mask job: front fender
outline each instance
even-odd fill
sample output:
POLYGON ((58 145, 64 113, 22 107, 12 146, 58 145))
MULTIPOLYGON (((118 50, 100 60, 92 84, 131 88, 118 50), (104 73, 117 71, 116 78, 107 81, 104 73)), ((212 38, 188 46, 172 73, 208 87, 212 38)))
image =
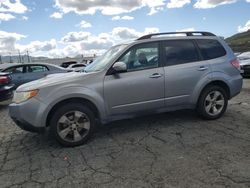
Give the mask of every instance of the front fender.
POLYGON ((65 87, 61 87, 56 89, 55 88, 50 90, 52 91, 48 93, 46 93, 47 89, 49 92, 50 88, 43 90, 39 93, 38 100, 40 100, 47 105, 46 109, 44 111, 42 121, 42 125, 46 125, 46 120, 49 113, 52 108, 58 103, 65 100, 73 98, 82 98, 88 100, 94 104, 98 110, 98 111, 102 120, 105 116, 105 110, 104 103, 102 95, 98 93, 99 92, 86 87, 74 86, 69 86, 65 87))

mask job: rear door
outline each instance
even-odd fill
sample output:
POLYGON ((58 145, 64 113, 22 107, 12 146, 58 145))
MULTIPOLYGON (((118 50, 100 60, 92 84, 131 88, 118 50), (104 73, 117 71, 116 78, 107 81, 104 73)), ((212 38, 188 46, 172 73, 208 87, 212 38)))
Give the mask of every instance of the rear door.
POLYGON ((25 78, 25 82, 28 82, 42 78, 47 75, 49 70, 48 69, 46 66, 42 65, 27 65, 26 70, 25 78))
POLYGON ((120 114, 132 113, 149 110, 156 109, 164 107, 164 68, 160 65, 159 56, 159 46, 158 42, 153 42, 136 45, 130 48, 118 61, 122 61, 127 65, 128 71, 123 73, 116 74, 106 75, 104 81, 104 95, 107 106, 107 110, 109 115, 120 114))
POLYGON ((165 104, 167 107, 178 106, 184 106, 190 104, 190 97, 194 91, 199 82, 203 80, 210 71, 210 67, 208 62, 202 60, 196 44, 193 40, 188 40, 182 39, 184 40, 172 40, 164 41, 162 47, 163 45, 163 56, 165 64, 164 71, 165 69, 165 104))

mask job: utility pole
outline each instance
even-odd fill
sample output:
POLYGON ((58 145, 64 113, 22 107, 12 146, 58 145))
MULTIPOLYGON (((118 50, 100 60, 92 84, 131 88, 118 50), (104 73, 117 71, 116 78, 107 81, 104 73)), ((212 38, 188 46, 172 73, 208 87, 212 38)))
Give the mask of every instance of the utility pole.
POLYGON ((0 54, 0 64, 2 64, 2 56, 0 54))
POLYGON ((18 50, 19 58, 19 63, 22 63, 21 58, 20 50, 18 50))
POLYGON ((27 49, 27 53, 28 63, 30 63, 29 51, 27 49))
POLYGON ((9 63, 12 63, 12 58, 11 53, 10 51, 9 56, 10 60, 9 63))

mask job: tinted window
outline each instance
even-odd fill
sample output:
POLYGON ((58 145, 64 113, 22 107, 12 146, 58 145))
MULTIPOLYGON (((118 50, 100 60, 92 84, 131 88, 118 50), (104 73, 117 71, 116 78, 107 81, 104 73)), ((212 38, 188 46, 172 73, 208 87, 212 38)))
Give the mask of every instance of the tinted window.
POLYGON ((47 67, 40 65, 29 65, 27 68, 27 72, 30 73, 43 72, 48 71, 47 67))
POLYGON ((74 65, 73 64, 72 68, 83 67, 87 66, 86 65, 78 64, 74 65))
POLYGON ((206 60, 217 58, 226 55, 226 52, 222 45, 216 40, 206 39, 199 39, 201 40, 196 40, 199 47, 202 55, 205 61, 206 60))
POLYGON ((18 67, 13 67, 5 69, 4 72, 7 72, 15 74, 18 73, 23 73, 24 72, 23 67, 24 66, 16 66, 18 67))
POLYGON ((199 56, 196 48, 193 42, 189 40, 170 40, 164 42, 164 53, 166 60, 167 65, 175 65, 187 63, 192 62, 199 61, 199 56))
POLYGON ((147 43, 143 44, 137 45, 133 47, 122 56, 119 61, 120 61, 124 62, 127 66, 129 72, 130 71, 144 69, 153 68, 158 67, 159 62, 158 61, 158 43, 147 43))

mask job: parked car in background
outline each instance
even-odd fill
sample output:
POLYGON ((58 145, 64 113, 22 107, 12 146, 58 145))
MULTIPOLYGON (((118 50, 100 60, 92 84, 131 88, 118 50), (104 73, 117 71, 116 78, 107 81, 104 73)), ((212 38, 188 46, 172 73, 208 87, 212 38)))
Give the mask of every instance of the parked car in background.
POLYGON ((70 65, 77 64, 77 62, 75 61, 70 61, 68 62, 63 62, 60 66, 64 68, 68 68, 70 65))
POLYGON ((219 118, 223 115, 227 108, 228 100, 239 94, 242 87, 242 77, 240 73, 240 66, 238 60, 224 40, 209 32, 180 32, 186 36, 170 36, 178 33, 161 33, 146 35, 132 42, 114 46, 85 68, 85 72, 65 74, 61 77, 49 77, 25 84, 18 88, 15 92, 13 102, 10 106, 10 116, 18 126, 25 130, 32 131, 41 131, 50 126, 51 133, 63 146, 76 146, 82 144, 88 140, 94 131, 97 122, 106 123, 120 119, 134 117, 141 114, 156 113, 184 109, 195 109, 202 118, 212 120, 219 118))
POLYGON ((78 63, 76 64, 72 64, 67 67, 68 70, 71 70, 76 72, 83 71, 86 66, 87 65, 82 63, 78 63))
POLYGON ((50 74, 61 73, 65 73, 70 71, 68 70, 63 68, 55 65, 42 63, 38 63, 32 64, 34 63, 30 63, 26 64, 10 64, 4 68, 1 72, 9 72, 12 78, 12 82, 16 85, 14 86, 17 87, 25 83, 39 79, 46 76, 50 74))
POLYGON ((242 72, 242 76, 245 77, 250 77, 250 52, 243 52, 245 53, 240 53, 242 54, 238 55, 238 57, 240 64, 242 72))
POLYGON ((0 72, 0 102, 2 102, 11 98, 13 94, 14 85, 11 81, 11 77, 9 73, 4 73, 0 72))

